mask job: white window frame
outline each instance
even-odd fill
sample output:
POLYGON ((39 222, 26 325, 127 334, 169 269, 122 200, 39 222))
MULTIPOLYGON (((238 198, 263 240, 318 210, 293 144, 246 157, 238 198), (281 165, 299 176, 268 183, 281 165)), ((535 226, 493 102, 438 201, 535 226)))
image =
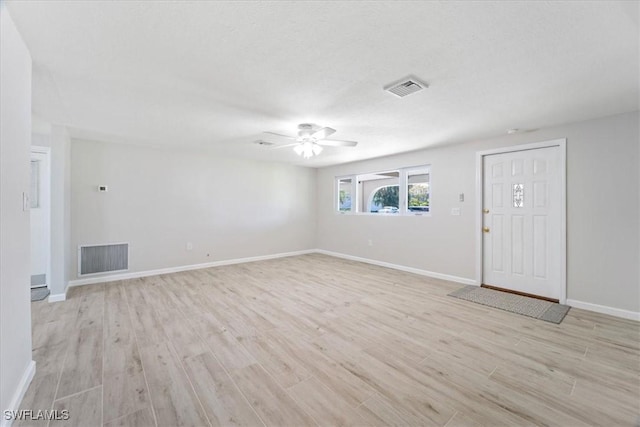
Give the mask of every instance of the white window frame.
MULTIPOLYGON (((430 165, 419 166, 406 168, 402 168, 402 179, 404 183, 403 187, 404 189, 403 203, 404 205, 404 214, 411 216, 430 216, 431 212, 432 192, 432 182, 431 169, 430 165), (408 179, 409 175, 416 174, 425 174, 425 173, 429 175, 429 179, 428 183, 429 189, 428 194, 429 204, 429 208, 428 212, 415 212, 409 210, 408 201, 408 186, 409 184, 408 179)), ((403 192, 401 189, 400 193, 401 197, 403 192)))
POLYGON ((335 177, 334 184, 334 193, 333 197, 334 203, 334 211, 339 214, 343 215, 347 215, 356 214, 358 206, 356 194, 356 175, 348 175, 346 176, 341 176, 335 177), (351 207, 350 211, 344 211, 340 210, 340 201, 339 197, 340 191, 340 182, 351 179, 351 207))
POLYGON ((427 217, 431 216, 432 210, 432 190, 433 188, 430 163, 416 166, 397 168, 373 172, 347 175, 335 176, 334 181, 334 191, 333 198, 334 212, 341 215, 360 215, 393 217, 408 216, 422 216, 427 217), (362 212, 361 197, 358 182, 358 178, 364 175, 388 173, 398 171, 399 200, 398 213, 384 213, 362 212), (408 176, 417 172, 429 174, 429 212, 418 212, 410 211, 408 207, 408 176), (340 181, 351 179, 351 193, 352 203, 350 211, 341 211, 339 198, 340 186, 340 181))

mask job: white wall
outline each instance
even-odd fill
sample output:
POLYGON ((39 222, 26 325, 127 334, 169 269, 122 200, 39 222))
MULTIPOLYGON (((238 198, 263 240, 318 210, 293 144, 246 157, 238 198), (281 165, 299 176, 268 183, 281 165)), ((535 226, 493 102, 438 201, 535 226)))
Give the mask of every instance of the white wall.
POLYGON ((31 353, 30 278, 30 245, 29 212, 23 209, 23 194, 29 191, 29 172, 31 129, 31 60, 30 55, 6 9, 4 2, 0 3, 0 234, 0 410, 16 409, 34 372, 31 353))
POLYGON ((315 169, 238 159, 221 158, 211 155, 145 148, 129 145, 73 140, 71 154, 72 278, 77 277, 77 248, 79 244, 130 243, 130 272, 135 272, 310 249, 315 247, 315 169), (108 185, 108 193, 97 192, 97 185, 108 185), (193 243, 193 251, 186 250, 187 241, 193 243))
POLYGON ((567 155, 568 299, 640 313, 640 278, 637 264, 640 257, 639 237, 640 227, 639 151, 640 137, 638 128, 639 114, 636 112, 525 133, 405 154, 320 169, 318 173, 318 213, 317 246, 321 249, 469 279, 475 279, 475 215, 480 206, 475 199, 475 152, 505 146, 563 138, 567 138, 567 155), (421 164, 431 164, 431 217, 364 216, 336 214, 333 210, 334 176, 372 172, 421 164), (450 216, 452 207, 461 207, 461 216, 450 216), (459 193, 465 193, 465 202, 458 202, 459 193), (368 246, 368 239, 373 239, 373 246, 368 246))

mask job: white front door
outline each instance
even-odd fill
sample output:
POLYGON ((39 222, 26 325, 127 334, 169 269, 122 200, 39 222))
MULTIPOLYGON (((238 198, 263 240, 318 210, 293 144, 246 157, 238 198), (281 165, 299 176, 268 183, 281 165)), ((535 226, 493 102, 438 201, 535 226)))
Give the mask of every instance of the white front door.
POLYGON ((561 169, 561 148, 556 146, 483 156, 483 284, 558 300, 562 295, 562 238, 562 207, 563 199, 561 169))
POLYGON ((48 153, 40 152, 34 150, 31 154, 31 186, 29 199, 30 203, 31 257, 31 287, 38 287, 47 286, 48 282, 47 274, 48 270, 50 246, 49 213, 49 170, 48 153))

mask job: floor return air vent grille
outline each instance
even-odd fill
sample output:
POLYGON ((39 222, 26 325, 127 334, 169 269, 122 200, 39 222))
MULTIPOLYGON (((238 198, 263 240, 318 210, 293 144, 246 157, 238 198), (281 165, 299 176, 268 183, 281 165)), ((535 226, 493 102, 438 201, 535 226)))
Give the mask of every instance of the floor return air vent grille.
POLYGON ((128 270, 129 260, 129 243, 118 243, 116 244, 90 245, 81 245, 79 248, 78 274, 81 276, 85 275, 128 270))

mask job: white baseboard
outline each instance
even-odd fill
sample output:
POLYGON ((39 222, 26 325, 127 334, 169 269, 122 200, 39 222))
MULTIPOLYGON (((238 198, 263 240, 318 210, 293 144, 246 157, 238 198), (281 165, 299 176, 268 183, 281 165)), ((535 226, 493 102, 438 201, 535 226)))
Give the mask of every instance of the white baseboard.
POLYGON ((319 249, 314 251, 318 253, 345 259, 366 263, 402 271, 430 277, 459 283, 469 285, 477 285, 477 282, 473 279, 466 278, 440 273, 434 272, 401 265, 365 258, 319 249))
POLYGON ((217 261, 206 263, 181 266, 158 269, 127 273, 109 274, 88 278, 78 279, 70 281, 68 285, 69 287, 123 280, 152 276, 193 270, 204 269, 214 267, 244 263, 274 259, 302 255, 316 252, 311 248, 310 250, 305 250, 290 252, 234 259, 217 261))
POLYGON ((50 294, 48 298, 48 302, 50 303, 64 301, 66 300, 66 293, 63 293, 59 294, 50 294))
POLYGON ((10 402, 10 406, 3 409, 2 418, 0 422, 0 427, 10 427, 13 423, 14 419, 6 420, 5 418, 5 414, 4 410, 9 411, 18 411, 23 398, 36 372, 36 363, 32 360, 28 365, 19 383, 10 402))
POLYGON ((622 309, 585 302, 579 301, 571 299, 567 299, 566 304, 572 307, 600 313, 622 318, 638 321, 640 321, 640 312, 636 312, 622 309))

